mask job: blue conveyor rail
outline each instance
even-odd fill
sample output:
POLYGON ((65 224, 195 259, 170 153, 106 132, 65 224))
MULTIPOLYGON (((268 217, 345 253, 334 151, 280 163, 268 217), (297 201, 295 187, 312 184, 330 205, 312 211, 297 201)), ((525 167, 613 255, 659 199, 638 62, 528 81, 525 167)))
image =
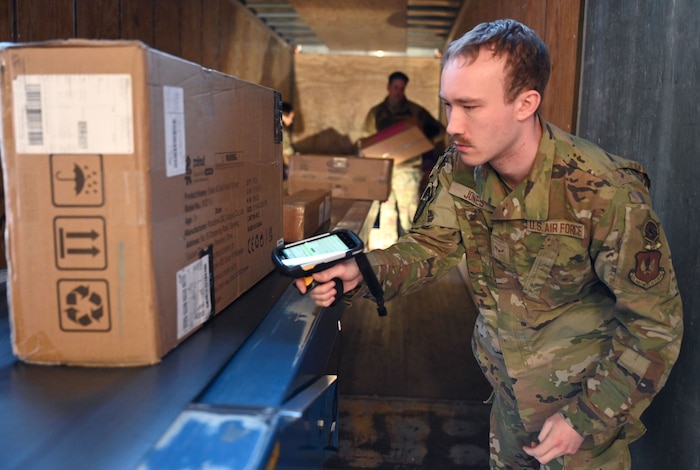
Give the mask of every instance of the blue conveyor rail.
MULTIPOLYGON (((153 366, 126 368, 94 368, 30 365, 17 360, 12 354, 9 322, 5 302, 4 283, 0 283, 0 469, 51 470, 92 468, 101 470, 203 468, 260 469, 317 468, 337 444, 337 371, 329 370, 328 361, 338 334, 343 305, 322 310, 297 292, 290 279, 271 273, 153 366)), ((332 208, 337 215, 332 222, 360 233, 376 216, 377 203, 342 200, 332 208)))
POLYGON ((63 469, 92 468, 123 470, 136 467, 153 445, 185 408, 195 401, 232 358, 290 285, 290 280, 272 272, 255 286, 170 353, 158 365, 132 368, 93 368, 32 365, 16 360, 11 351, 10 330, 6 308, 0 314, 0 465, 4 469, 63 469))

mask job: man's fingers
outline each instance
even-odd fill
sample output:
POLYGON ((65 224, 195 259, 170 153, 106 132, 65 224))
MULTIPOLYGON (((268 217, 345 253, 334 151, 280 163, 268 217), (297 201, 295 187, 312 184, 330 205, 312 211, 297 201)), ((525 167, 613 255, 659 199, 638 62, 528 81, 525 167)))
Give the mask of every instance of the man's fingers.
POLYGON ((295 285, 296 287, 302 295, 307 293, 307 285, 304 279, 303 278, 299 278, 294 280, 295 285))
POLYGON ((545 455, 535 456, 537 459, 541 464, 546 464, 555 459, 565 454, 563 454, 557 450, 555 449, 551 449, 547 452, 543 454, 545 455))
POLYGON ((327 307, 331 305, 336 299, 337 292, 336 291, 336 285, 334 281, 322 283, 318 282, 316 286, 311 290, 309 292, 310 297, 318 304, 322 306, 327 307))
POLYGON ((546 420, 543 425, 538 436, 538 440, 541 444, 547 438, 553 426, 551 420, 546 420))
POLYGON ((574 454, 579 448, 584 438, 574 430, 564 419, 562 415, 556 414, 546 420, 538 436, 539 444, 528 447, 523 447, 523 451, 529 455, 536 458, 541 464, 546 464, 552 460, 567 454, 574 454))

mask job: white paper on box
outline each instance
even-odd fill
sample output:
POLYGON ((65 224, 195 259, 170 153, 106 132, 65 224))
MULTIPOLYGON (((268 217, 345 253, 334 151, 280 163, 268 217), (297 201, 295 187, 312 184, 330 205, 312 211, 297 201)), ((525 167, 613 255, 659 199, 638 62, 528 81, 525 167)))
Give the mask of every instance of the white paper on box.
POLYGON ((210 282, 210 267, 209 256, 207 255, 195 261, 177 272, 176 280, 177 284, 177 306, 178 328, 178 340, 182 338, 207 320, 212 313, 212 304, 210 282))
POLYGON ((63 153, 84 154, 130 154, 134 152, 132 79, 130 74, 49 74, 45 75, 18 75, 13 82, 14 121, 17 154, 30 153, 53 154, 63 153))
POLYGON ((164 112, 164 118, 166 171, 166 175, 170 177, 184 174, 186 170, 185 129, 184 93, 182 88, 177 87, 163 86, 164 112))

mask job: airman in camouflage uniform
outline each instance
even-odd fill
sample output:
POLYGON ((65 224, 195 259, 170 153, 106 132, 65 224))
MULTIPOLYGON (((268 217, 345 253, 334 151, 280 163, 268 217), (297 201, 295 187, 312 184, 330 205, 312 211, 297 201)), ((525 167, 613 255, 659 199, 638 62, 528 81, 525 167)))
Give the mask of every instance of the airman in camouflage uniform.
MULTIPOLYGON (((366 254, 387 299, 415 291, 456 266, 465 257, 471 293, 479 311, 472 341, 474 355, 494 389, 490 439, 492 469, 630 469, 628 444, 645 433, 639 417, 664 384, 679 353, 683 325, 681 304, 667 240, 649 199, 647 175, 640 164, 609 154, 586 140, 567 134, 534 114, 532 118, 539 138, 526 174, 514 186, 507 178, 517 162, 505 167, 495 158, 473 166, 480 143, 463 136, 458 124, 473 112, 467 99, 465 109, 449 110, 462 100, 453 96, 453 73, 462 73, 451 52, 443 71, 442 95, 451 117, 447 128, 455 141, 435 166, 410 232, 390 248, 366 254)), ((322 284, 310 293, 323 306, 335 292, 327 281, 338 276, 349 289, 356 286, 357 271, 352 260, 313 276, 322 284)), ((510 19, 475 28, 482 36, 513 40, 535 34, 510 19)), ((354 294, 370 296, 364 283, 354 294)), ((526 91, 524 100, 539 96, 526 91)), ((458 86, 468 86, 465 74, 458 86)), ((488 106, 488 98, 474 106, 488 106)))
POLYGON ((406 98, 405 89, 409 80, 408 75, 398 71, 389 75, 387 87, 388 95, 382 102, 372 107, 366 115, 362 128, 361 139, 401 122, 410 122, 416 125, 440 150, 436 152, 430 151, 393 166, 391 192, 388 199, 381 204, 379 227, 370 233, 369 247, 374 248, 385 248, 396 242, 399 236, 409 229, 419 201, 420 187, 426 165, 429 172, 444 147, 437 144, 444 139, 444 126, 431 115, 425 108, 406 98))

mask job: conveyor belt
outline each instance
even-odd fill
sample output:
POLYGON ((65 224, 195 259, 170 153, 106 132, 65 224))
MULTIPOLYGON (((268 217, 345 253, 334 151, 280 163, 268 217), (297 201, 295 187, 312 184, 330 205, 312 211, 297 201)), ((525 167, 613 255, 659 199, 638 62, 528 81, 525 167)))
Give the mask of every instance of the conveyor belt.
POLYGON ((290 280, 272 273, 165 357, 161 363, 155 366, 128 368, 90 368, 31 365, 16 361, 9 350, 9 328, 6 315, 0 319, 0 417, 0 452, 2 468, 43 469, 112 468, 122 470, 134 467, 183 409, 195 399, 233 356, 289 285, 290 280))
MULTIPOLYGON (((154 366, 126 368, 93 368, 31 365, 16 360, 11 351, 10 329, 6 309, 0 309, 0 469, 72 469, 91 468, 124 470, 134 468, 179 468, 183 462, 215 456, 235 468, 235 458, 247 460, 252 449, 243 441, 235 441, 228 432, 233 426, 257 421, 264 424, 258 437, 264 457, 278 459, 283 469, 285 460, 320 459, 324 454, 308 447, 309 423, 322 423, 323 442, 334 432, 334 425, 326 418, 329 413, 329 400, 336 391, 333 376, 324 376, 325 364, 336 337, 341 306, 335 309, 317 309, 309 300, 300 296, 288 278, 271 273, 154 366), (203 414, 218 414, 230 425, 219 428, 222 440, 216 440, 207 428, 189 428, 182 434, 178 423, 200 418, 203 414), (199 441, 199 455, 182 447, 163 452, 172 436, 179 436, 187 442, 199 441), (237 448, 245 454, 233 455, 237 448), (298 419, 298 432, 293 421, 298 419)), ((345 202, 340 217, 331 221, 334 227, 347 211, 354 219, 343 223, 359 233, 365 221, 358 214, 373 218, 369 203, 345 202)), ((0 302, 4 306, 4 282, 0 302)))

